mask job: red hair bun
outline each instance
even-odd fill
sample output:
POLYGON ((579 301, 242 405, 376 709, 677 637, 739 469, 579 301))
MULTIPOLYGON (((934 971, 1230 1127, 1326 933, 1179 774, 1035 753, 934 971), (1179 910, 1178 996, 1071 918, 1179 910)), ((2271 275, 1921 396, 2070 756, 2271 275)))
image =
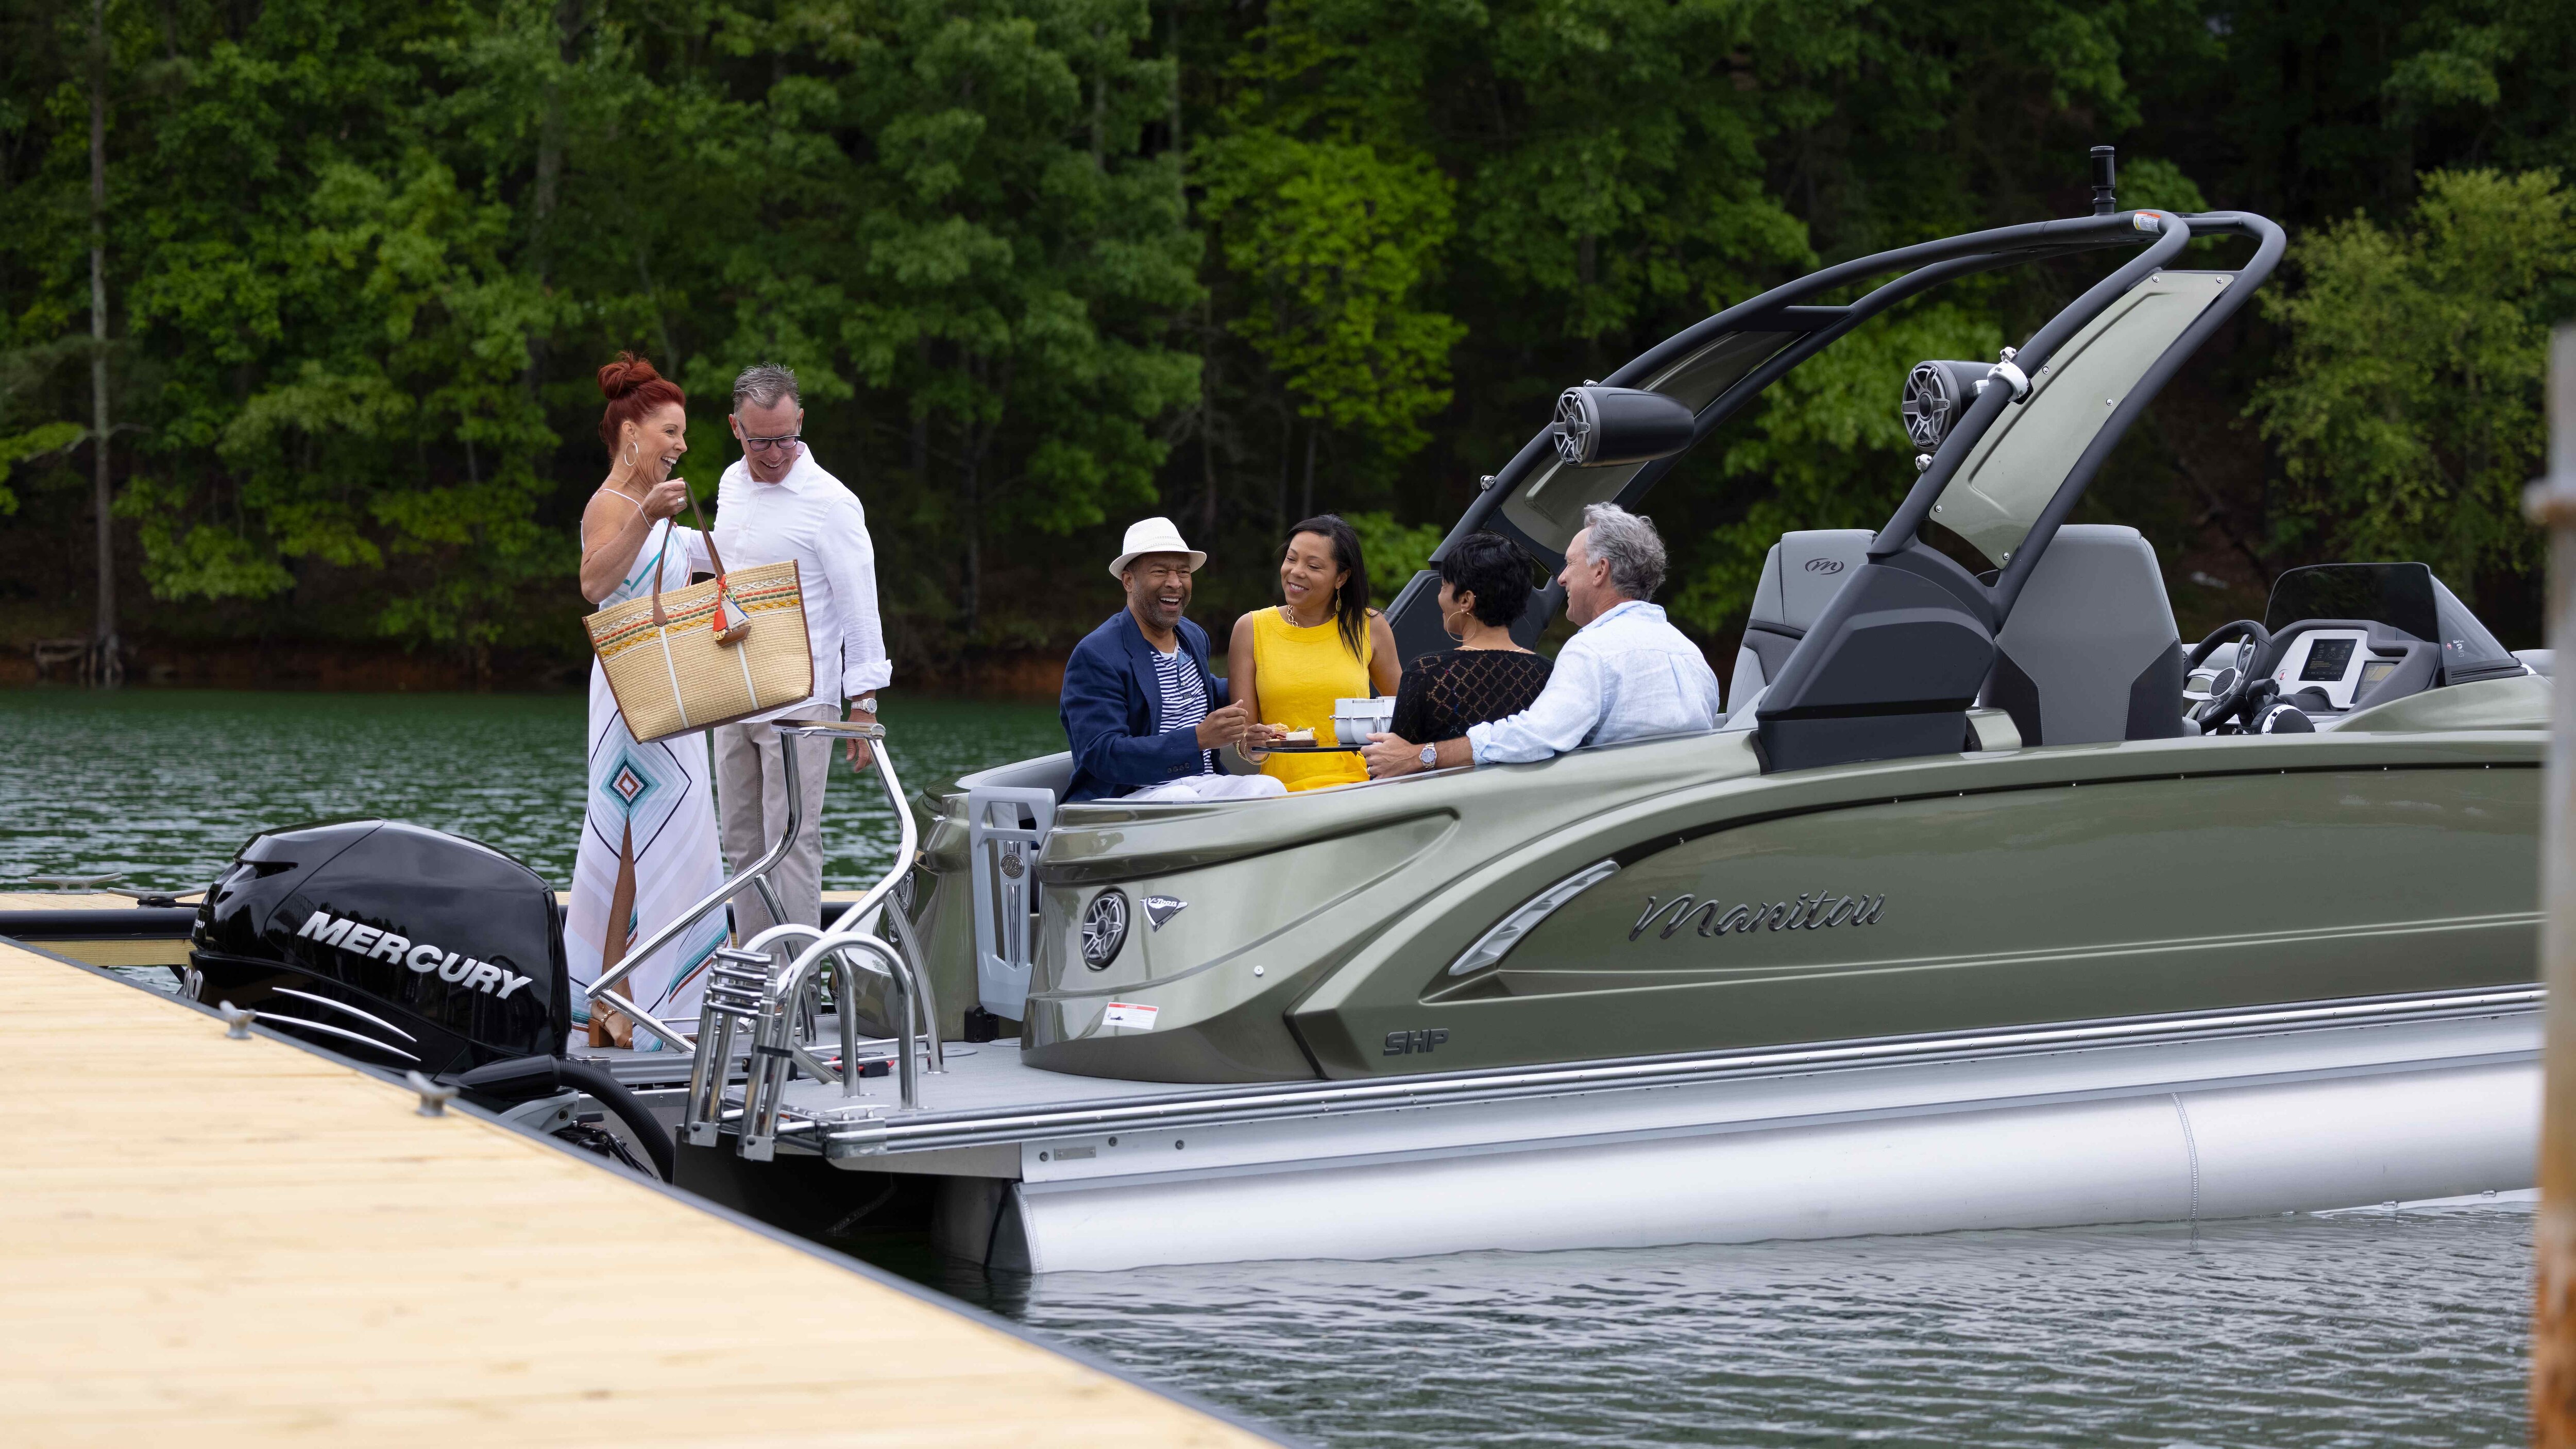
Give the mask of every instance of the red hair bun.
POLYGON ((599 429, 602 441, 612 455, 616 453, 620 434, 627 423, 637 422, 668 404, 685 404, 685 395, 679 387, 661 376, 650 361, 631 352, 621 352, 616 360, 598 369, 598 383, 607 403, 599 429))

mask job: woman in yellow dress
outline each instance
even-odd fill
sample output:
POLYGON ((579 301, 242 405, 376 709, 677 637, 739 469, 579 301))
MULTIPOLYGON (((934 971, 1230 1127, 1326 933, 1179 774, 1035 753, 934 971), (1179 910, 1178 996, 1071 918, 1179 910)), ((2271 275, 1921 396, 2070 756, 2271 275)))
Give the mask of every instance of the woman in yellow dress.
MULTIPOLYGON (((1284 603, 1241 616, 1233 629, 1229 653, 1229 693, 1234 700, 1249 703, 1256 718, 1280 731, 1312 729, 1318 743, 1335 743, 1332 716, 1336 698, 1395 695, 1401 672, 1390 627, 1380 612, 1368 606, 1369 588, 1358 536, 1346 521, 1329 513, 1297 524, 1285 546, 1279 567, 1284 603)), ((1271 753, 1263 760, 1263 772, 1280 779, 1292 792, 1367 781, 1366 767, 1358 752, 1271 753)))

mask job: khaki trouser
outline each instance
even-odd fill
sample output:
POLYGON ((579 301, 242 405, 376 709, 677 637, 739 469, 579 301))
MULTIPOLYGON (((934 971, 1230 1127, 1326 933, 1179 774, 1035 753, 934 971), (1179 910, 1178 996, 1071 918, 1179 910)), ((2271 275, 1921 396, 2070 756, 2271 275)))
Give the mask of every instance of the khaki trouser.
MULTIPOLYGON (((770 723, 719 726, 714 732, 714 759, 722 841, 729 870, 737 871, 761 859, 777 841, 785 823, 787 804, 779 735, 770 723)), ((768 877, 792 923, 820 926, 821 815, 834 741, 824 737, 802 737, 790 741, 797 750, 802 817, 795 844, 768 877)), ((754 886, 738 891, 732 903, 737 946, 776 923, 754 886)))

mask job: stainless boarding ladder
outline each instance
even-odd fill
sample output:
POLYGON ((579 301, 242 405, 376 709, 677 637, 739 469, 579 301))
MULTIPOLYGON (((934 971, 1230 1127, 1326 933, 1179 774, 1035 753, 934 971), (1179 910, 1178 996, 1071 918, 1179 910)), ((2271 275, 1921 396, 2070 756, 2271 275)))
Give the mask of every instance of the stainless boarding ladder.
POLYGON ((702 996, 699 1039, 683 1120, 683 1138, 692 1145, 717 1146, 724 1116, 725 1079, 737 1031, 748 1027, 751 1040, 739 1149, 748 1160, 770 1160, 785 1086, 796 1066, 819 1080, 840 1082, 845 1098, 859 1095, 855 1010, 857 971, 861 965, 886 977, 895 995, 901 1100, 907 1110, 919 1107, 915 1020, 933 1073, 945 1072, 936 998, 895 912, 883 918, 903 950, 861 928, 868 915, 886 901, 912 864, 918 842, 918 828, 885 747, 882 726, 833 722, 779 724, 781 735, 863 738, 878 742, 873 754, 876 770, 897 815, 900 835, 894 866, 826 930, 782 921, 737 948, 719 949, 702 996), (838 1068, 819 1059, 798 1037, 813 1019, 813 1008, 826 968, 834 973, 841 1053, 838 1068), (808 944, 782 971, 766 948, 793 939, 808 944))

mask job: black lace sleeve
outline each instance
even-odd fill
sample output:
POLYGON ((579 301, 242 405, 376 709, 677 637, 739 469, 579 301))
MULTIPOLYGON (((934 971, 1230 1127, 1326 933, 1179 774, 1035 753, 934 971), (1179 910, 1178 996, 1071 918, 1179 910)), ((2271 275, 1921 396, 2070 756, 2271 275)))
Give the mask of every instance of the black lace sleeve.
POLYGON ((1417 659, 1403 672, 1389 727, 1390 733, 1415 744, 1428 743, 1433 737, 1422 733, 1429 725, 1425 709, 1427 695, 1433 678, 1444 669, 1446 660, 1440 655, 1426 655, 1417 659))

